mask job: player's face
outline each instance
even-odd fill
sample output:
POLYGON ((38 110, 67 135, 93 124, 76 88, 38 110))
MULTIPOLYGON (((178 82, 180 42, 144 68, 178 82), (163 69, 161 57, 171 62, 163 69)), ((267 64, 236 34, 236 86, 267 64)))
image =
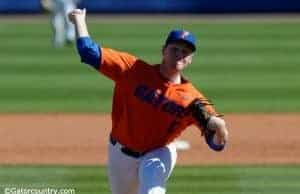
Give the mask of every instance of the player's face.
POLYGON ((190 48, 190 46, 183 42, 174 42, 176 43, 171 43, 167 45, 167 46, 163 48, 163 60, 165 65, 172 69, 177 71, 181 71, 186 67, 192 62, 192 58, 193 54, 192 48, 190 48))

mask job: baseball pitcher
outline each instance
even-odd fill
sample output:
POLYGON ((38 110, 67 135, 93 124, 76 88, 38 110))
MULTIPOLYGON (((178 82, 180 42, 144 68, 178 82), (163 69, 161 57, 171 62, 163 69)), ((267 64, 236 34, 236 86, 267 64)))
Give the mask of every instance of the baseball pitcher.
POLYGON ((196 50, 196 40, 193 34, 184 30, 172 30, 169 34, 162 49, 162 59, 160 64, 151 65, 137 57, 125 52, 103 47, 92 40, 89 35, 86 23, 86 10, 76 9, 69 14, 70 21, 75 25, 77 40, 77 50, 83 62, 90 65, 100 73, 115 82, 112 112, 112 128, 109 140, 109 159, 108 164, 110 185, 113 194, 166 194, 166 182, 171 174, 176 162, 176 148, 172 142, 190 125, 195 124, 201 131, 209 147, 217 152, 223 150, 228 138, 228 132, 224 121, 216 112, 204 95, 200 92, 180 73, 192 63, 193 54, 196 50))

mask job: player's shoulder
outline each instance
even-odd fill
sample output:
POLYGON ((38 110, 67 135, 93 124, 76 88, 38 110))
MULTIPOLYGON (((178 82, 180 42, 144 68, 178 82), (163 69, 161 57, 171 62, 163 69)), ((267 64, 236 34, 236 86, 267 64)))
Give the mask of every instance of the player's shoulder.
POLYGON ((137 57, 132 54, 128 52, 113 48, 105 47, 101 46, 101 52, 103 52, 107 54, 108 55, 112 55, 125 56, 137 58, 137 57))
POLYGON ((184 91, 190 94, 188 95, 190 95, 195 98, 199 98, 200 96, 200 98, 204 96, 203 92, 196 86, 191 82, 187 80, 186 80, 184 84, 182 84, 182 89, 186 90, 184 91))
POLYGON ((153 65, 150 64, 144 60, 139 58, 136 58, 136 62, 134 64, 131 69, 132 69, 132 72, 143 74, 144 76, 147 75, 151 75, 154 70, 153 65))
POLYGON ((131 69, 135 71, 150 71, 153 69, 151 64, 147 62, 141 58, 136 55, 129 52, 106 47, 101 47, 101 52, 102 58, 115 61, 119 63, 123 63, 130 64, 130 68, 128 69, 131 69))

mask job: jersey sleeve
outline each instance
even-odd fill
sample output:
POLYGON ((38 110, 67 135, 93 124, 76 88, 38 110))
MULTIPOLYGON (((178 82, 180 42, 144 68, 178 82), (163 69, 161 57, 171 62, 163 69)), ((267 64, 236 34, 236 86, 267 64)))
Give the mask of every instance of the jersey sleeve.
POLYGON ((101 48, 100 68, 99 71, 109 78, 115 81, 116 82, 120 80, 132 66, 136 63, 138 59, 136 57, 124 52, 120 52, 112 49, 106 48, 101 48))
POLYGON ((95 68, 95 69, 99 69, 99 62, 101 54, 99 45, 95 42, 89 37, 79 37, 76 42, 77 50, 80 56, 81 60, 81 62, 83 62, 95 68))

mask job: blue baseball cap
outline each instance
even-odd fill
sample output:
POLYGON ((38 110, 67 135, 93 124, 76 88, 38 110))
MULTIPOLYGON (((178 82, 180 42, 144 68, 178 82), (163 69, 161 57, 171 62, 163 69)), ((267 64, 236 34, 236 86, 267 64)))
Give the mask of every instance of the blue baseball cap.
POLYGON ((171 43, 181 41, 186 43, 190 46, 191 46, 193 52, 196 51, 196 39, 194 35, 190 32, 183 30, 172 30, 169 34, 166 40, 165 45, 167 45, 171 43))

